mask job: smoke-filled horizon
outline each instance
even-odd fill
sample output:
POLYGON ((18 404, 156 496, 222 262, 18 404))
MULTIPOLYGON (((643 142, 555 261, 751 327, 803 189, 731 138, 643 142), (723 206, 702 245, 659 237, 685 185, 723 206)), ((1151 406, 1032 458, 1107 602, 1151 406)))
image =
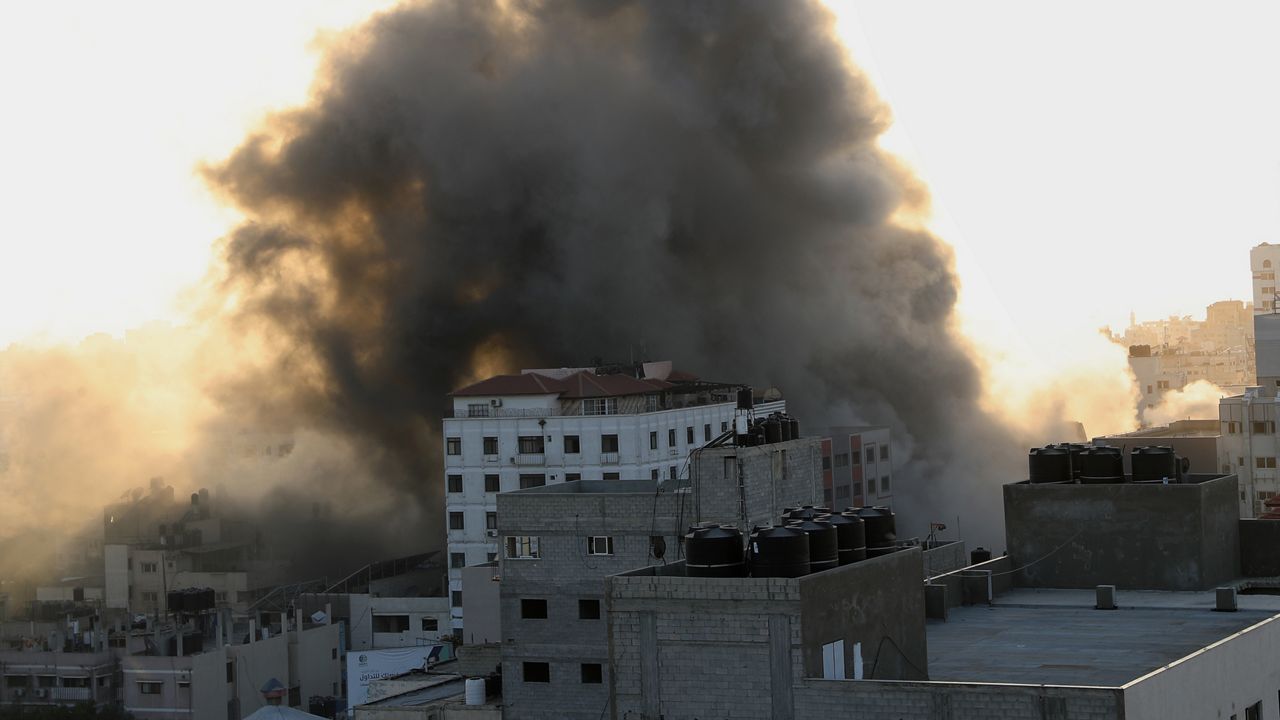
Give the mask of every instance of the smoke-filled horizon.
POLYGON ((832 16, 816 2, 707 2, 515 3, 442 1, 408 3, 378 16, 331 47, 312 104, 276 116, 223 163, 207 169, 208 182, 248 218, 225 242, 224 290, 237 299, 239 331, 265 339, 268 361, 238 381, 236 396, 266 399, 266 407, 386 451, 378 475, 389 488, 440 508, 438 423, 448 391, 483 369, 582 364, 586 356, 625 357, 636 342, 705 376, 779 386, 810 432, 835 423, 885 423, 894 431, 900 496, 918 494, 922 512, 958 512, 962 503, 998 513, 999 496, 972 492, 975 479, 993 489, 1019 471, 1022 446, 999 420, 983 410, 981 372, 954 325, 958 284, 951 249, 910 220, 926 211, 927 193, 904 168, 875 145, 889 115, 834 35, 832 16))

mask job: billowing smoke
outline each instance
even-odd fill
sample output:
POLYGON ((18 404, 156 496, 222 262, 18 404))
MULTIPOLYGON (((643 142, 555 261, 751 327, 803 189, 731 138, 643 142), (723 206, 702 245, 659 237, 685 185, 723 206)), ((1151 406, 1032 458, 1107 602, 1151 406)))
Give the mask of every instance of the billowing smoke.
POLYGON ((810 433, 833 423, 889 423, 895 432, 900 497, 916 499, 917 522, 985 509, 981 522, 999 518, 999 484, 1021 476, 1022 441, 981 408, 981 373, 953 325, 958 286, 951 250, 917 224, 928 199, 916 180, 875 145, 889 115, 834 36, 833 17, 816 2, 491 2, 445 0, 404 4, 333 43, 310 105, 274 117, 225 161, 206 170, 210 183, 248 218, 225 242, 222 290, 235 308, 235 333, 263 359, 226 392, 249 412, 291 419, 354 440, 382 483, 375 492, 417 497, 429 516, 440 515, 439 423, 448 390, 479 373, 533 366, 580 365, 595 356, 625 360, 636 344, 705 376, 781 387, 810 433))

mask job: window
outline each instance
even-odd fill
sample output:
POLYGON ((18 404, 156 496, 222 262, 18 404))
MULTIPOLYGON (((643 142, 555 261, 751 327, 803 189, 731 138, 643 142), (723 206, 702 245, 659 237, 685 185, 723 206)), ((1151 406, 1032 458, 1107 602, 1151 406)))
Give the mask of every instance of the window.
POLYGON ((672 448, 676 446, 676 433, 675 429, 668 429, 668 447, 672 447, 672 448))
POLYGON ((880 444, 879 447, 881 460, 889 460, 889 446, 886 444, 880 444))
POLYGON ((505 547, 507 559, 536 559, 540 557, 539 552, 539 538, 535 536, 510 536, 506 538, 505 547))
POLYGON ((16 688, 27 687, 30 679, 24 675, 5 675, 4 678, 5 685, 9 688, 16 688))
POLYGON ((548 615, 547 612, 547 601, 543 599, 521 598, 521 619, 546 619, 548 615))
POLYGON ((234 683, 236 677, 234 661, 228 660, 226 664, 226 669, 225 674, 227 683, 234 683))
POLYGON ((497 556, 496 552, 486 552, 486 562, 492 562, 496 560, 497 556))
POLYGON ((145 591, 141 593, 142 602, 149 604, 156 604, 158 601, 158 594, 154 591, 145 591))
POLYGON ((883 476, 880 481, 880 490, 881 494, 885 494, 889 492, 890 480, 889 476, 883 476))
POLYGON ((373 633, 400 633, 407 632, 410 626, 409 615, 405 614, 374 614, 372 617, 373 621, 372 626, 373 633))
POLYGON ((582 415, 612 415, 617 414, 617 398, 588 398, 583 401, 582 410, 582 415))
POLYGON ((620 472, 605 472, 602 476, 602 480, 620 480, 620 472))
POLYGON ((600 619, 600 601, 597 599, 579 599, 578 603, 579 609, 578 619, 591 620, 596 620, 600 619))
POLYGON ((1271 268, 1272 264, 1270 260, 1264 260, 1263 263, 1263 268, 1271 268))
POLYGON ((1261 457, 1255 458, 1256 467, 1259 469, 1272 469, 1276 468, 1276 458, 1273 456, 1261 457))
POLYGON ((521 474, 519 477, 519 485, 521 489, 524 489, 543 486, 546 484, 545 475, 541 474, 521 474))
POLYGON ((1263 422, 1255 421, 1251 423, 1252 432, 1255 434, 1264 434, 1274 432, 1274 422, 1263 422))
POLYGON ((836 488, 835 493, 835 499, 840 500, 849 500, 849 487, 846 485, 841 485, 836 488))
POLYGON ((518 452, 521 454, 544 454, 544 438, 540 435, 538 436, 520 436, 518 439, 518 452))
POLYGON ((659 398, 655 395, 647 395, 645 398, 645 412, 654 412, 658 410, 658 404, 659 398))
POLYGON ((452 512, 448 513, 449 525, 450 530, 461 530, 465 529, 464 513, 460 512, 452 512))
POLYGON ((57 687, 58 676, 54 675, 37 675, 37 686, 47 688, 57 687))
POLYGON ((138 681, 138 686, 140 694, 147 695, 158 695, 162 693, 163 685, 163 681, 138 681))
POLYGON ((660 480, 660 470, 654 467, 651 471, 651 480, 656 481, 660 480))
POLYGON ((587 539, 587 551, 589 555, 613 555, 614 549, 613 538, 610 536, 592 536, 587 539))
POLYGON ((490 414, 489 409, 489 405, 485 403, 469 403, 467 415, 469 417, 488 417, 490 414))
POLYGON ((855 448, 850 454, 850 458, 852 466, 860 466, 861 462, 861 453, 855 448))
POLYGON ((580 454, 580 438, 576 435, 566 435, 564 438, 564 454, 580 454))
POLYGON ((873 477, 867 480, 868 493, 872 494, 876 493, 876 479, 873 477))
POLYGON ((499 455, 498 437, 483 437, 483 451, 485 455, 490 456, 499 455))
POLYGON ((835 455, 834 461, 835 467, 845 467, 849 465, 849 454, 845 453, 835 455))
POLYGON ((456 569, 465 567, 466 564, 465 553, 450 553, 450 567, 456 569))
POLYGON ((602 675, 602 665, 597 663, 583 663, 581 666, 581 682, 584 684, 600 684, 603 682, 602 675))
POLYGON ((456 437, 451 437, 446 439, 446 454, 452 456, 461 455, 461 439, 456 437))
POLYGON ((874 463, 876 460, 876 448, 873 444, 867 447, 865 452, 866 456, 866 461, 869 463, 874 463))
POLYGON ((565 482, 580 481, 581 477, 580 473, 565 473, 565 482))
POLYGON ((652 450, 658 450, 658 437, 656 431, 651 431, 649 434, 649 448, 652 450))
POLYGON ((486 529, 491 530, 497 530, 497 513, 494 511, 487 511, 485 515, 486 529))
POLYGON ((1153 386, 1149 384, 1146 387, 1146 394, 1151 394, 1153 391, 1153 386))
POLYGON ((142 573, 156 573, 158 570, 158 563, 154 562, 140 562, 140 569, 142 573))
POLYGON ((839 640, 822 645, 823 679, 845 679, 844 658, 844 640, 839 640))
POLYGON ((452 493, 463 493, 463 479, 461 475, 451 475, 453 474, 447 476, 447 492, 452 493))
POLYGON ((689 426, 686 433, 686 443, 690 445, 694 444, 695 441, 694 436, 694 431, 693 427, 689 426))
POLYGON ((549 663, 543 662, 523 662, 522 667, 523 680, 527 683, 550 683, 550 678, 549 663))
POLYGON ((673 465, 669 467, 669 479, 677 479, 678 475, 678 470, 677 466, 673 465))
POLYGON ((1228 427, 1226 431, 1230 434, 1234 434, 1239 432, 1239 427, 1238 423, 1230 420, 1227 424, 1228 427))
POLYGON ((704 424, 704 442, 710 442, 712 438, 711 435, 711 424, 704 424))
POLYGON ((1261 720, 1262 716, 1262 703, 1259 701, 1247 707, 1245 710, 1244 716, 1245 720, 1261 720))
POLYGON ((500 492, 500 479, 499 475, 493 474, 488 474, 484 476, 485 488, 485 492, 500 492))
POLYGON ((463 600, 462 591, 451 591, 451 605, 458 608, 462 607, 463 600))
POLYGON ((438 632, 438 621, 436 618, 428 617, 421 617, 421 632, 438 632))
POLYGON ((601 436, 601 453, 618 453, 619 449, 618 436, 615 434, 605 434, 601 436))
POLYGON ((724 433, 728 432, 728 421, 722 421, 720 425, 720 433, 724 433))

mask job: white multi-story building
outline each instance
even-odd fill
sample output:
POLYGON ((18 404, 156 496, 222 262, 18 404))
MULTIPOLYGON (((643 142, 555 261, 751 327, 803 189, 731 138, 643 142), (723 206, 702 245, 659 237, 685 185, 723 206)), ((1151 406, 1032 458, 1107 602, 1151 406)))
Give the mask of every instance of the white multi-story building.
MULTIPOLYGON (((496 493, 573 480, 662 479, 685 476, 688 453, 732 429, 737 411, 736 385, 703 381, 671 369, 671 362, 655 362, 614 374, 593 368, 526 370, 518 375, 499 375, 452 392, 452 414, 443 421, 447 541, 452 624, 456 631, 462 627, 462 568, 494 560, 498 550, 496 493)), ((757 402, 756 415, 786 410, 784 401, 757 402)))
POLYGON ((1280 246, 1267 243, 1263 243, 1251 249, 1250 256, 1253 284, 1253 309, 1255 313, 1271 313, 1276 311, 1276 272, 1280 267, 1280 246))

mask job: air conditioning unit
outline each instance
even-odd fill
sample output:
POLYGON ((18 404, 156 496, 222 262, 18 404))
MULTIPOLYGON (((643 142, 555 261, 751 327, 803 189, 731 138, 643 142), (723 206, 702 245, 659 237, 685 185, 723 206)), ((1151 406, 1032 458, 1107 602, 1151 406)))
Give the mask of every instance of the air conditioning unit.
POLYGON ((503 402, 501 398, 492 398, 490 402, 491 407, 502 407, 503 402))
POLYGON ((496 538, 498 535, 498 531, 495 529, 486 529, 486 537, 496 538))
POLYGON ((21 698, 25 697, 26 693, 26 688, 14 688, 12 694, 13 698, 21 698))
POLYGON ((34 690, 34 696, 37 698, 46 698, 48 695, 48 690, 44 688, 38 688, 34 690))

